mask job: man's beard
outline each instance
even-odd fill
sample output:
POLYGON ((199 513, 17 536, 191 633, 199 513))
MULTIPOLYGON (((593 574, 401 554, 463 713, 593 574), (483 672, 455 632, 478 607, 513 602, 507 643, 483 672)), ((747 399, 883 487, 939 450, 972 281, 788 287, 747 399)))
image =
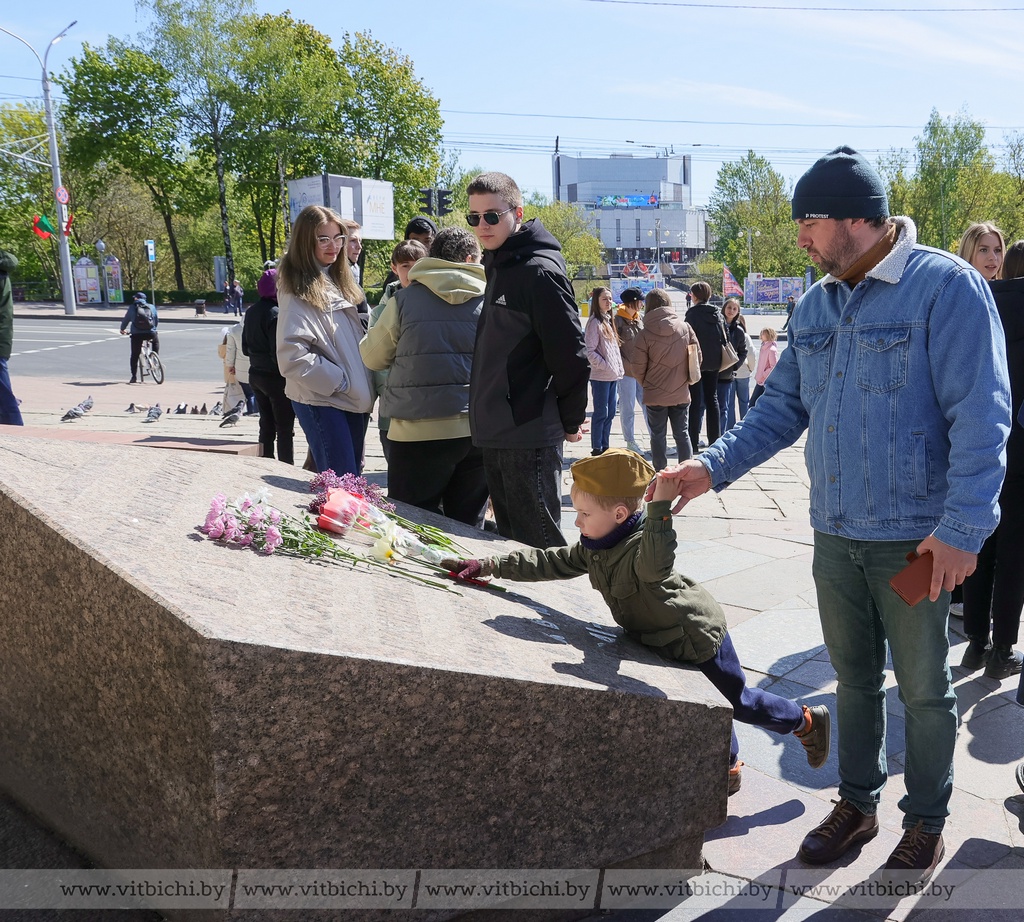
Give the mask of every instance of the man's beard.
POLYGON ((830 275, 837 277, 846 272, 857 260, 860 255, 857 251, 857 246, 851 235, 847 224, 839 221, 828 252, 821 251, 819 266, 830 275))

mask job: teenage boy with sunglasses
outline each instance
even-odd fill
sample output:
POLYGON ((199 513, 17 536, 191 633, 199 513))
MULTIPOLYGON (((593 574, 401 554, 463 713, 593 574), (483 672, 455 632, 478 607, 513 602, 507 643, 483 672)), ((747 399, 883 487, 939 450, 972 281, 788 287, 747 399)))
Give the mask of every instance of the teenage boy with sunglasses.
POLYGON ((482 448, 487 481, 499 534, 537 548, 566 546, 560 527, 562 500, 562 441, 579 442, 588 400, 589 365, 577 306, 558 243, 536 218, 523 223, 522 195, 514 179, 502 173, 491 172, 478 175, 468 186, 469 212, 467 219, 484 252, 486 291, 478 325, 470 386, 470 420, 473 443, 482 448))

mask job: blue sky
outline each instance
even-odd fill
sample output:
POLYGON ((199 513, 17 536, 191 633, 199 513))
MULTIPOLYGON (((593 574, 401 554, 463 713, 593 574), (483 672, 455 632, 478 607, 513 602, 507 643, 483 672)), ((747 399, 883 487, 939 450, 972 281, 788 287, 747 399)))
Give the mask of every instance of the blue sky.
MULTIPOLYGON (((259 12, 290 11, 339 42, 344 32, 367 31, 413 58, 417 74, 441 101, 447 146, 460 151, 461 164, 510 172, 524 189, 551 195, 551 155, 557 135, 564 152, 598 156, 631 151, 648 155, 666 149, 693 155, 694 204, 707 204, 720 163, 739 158, 749 147, 768 158, 787 177, 794 180, 823 152, 845 142, 873 158, 893 147, 911 148, 933 108, 948 116, 964 108, 988 127, 987 142, 998 156, 1006 132, 1024 130, 1020 93, 1024 44, 1024 0, 837 0, 747 0, 736 4, 599 0, 513 0, 509 2, 374 0, 256 0, 259 12), (870 12, 876 8, 915 7, 918 12, 870 12), (977 7, 1000 7, 1000 12, 980 12, 977 7), (972 13, 948 11, 971 5, 972 13), (788 7, 760 10, 739 7, 788 7)), ((6 0, 0 24, 31 42, 42 56, 49 40, 75 18, 78 25, 49 53, 50 70, 59 72, 85 41, 100 46, 110 34, 128 38, 144 30, 147 22, 131 0, 52 0, 42 5, 6 0)), ((40 96, 39 68, 28 49, 0 33, 0 101, 40 96)))

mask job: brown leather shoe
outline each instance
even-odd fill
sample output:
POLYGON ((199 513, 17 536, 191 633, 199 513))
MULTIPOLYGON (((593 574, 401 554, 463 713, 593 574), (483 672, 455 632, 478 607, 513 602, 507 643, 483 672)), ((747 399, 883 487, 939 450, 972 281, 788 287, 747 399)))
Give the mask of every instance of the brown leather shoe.
POLYGON ((848 801, 843 799, 838 801, 833 801, 836 805, 827 818, 804 838, 798 853, 799 858, 809 864, 826 864, 835 861, 855 845, 870 840, 876 836, 879 828, 877 816, 864 814, 848 801))
POLYGON ((926 883, 930 878, 944 855, 944 843, 941 833, 930 833, 922 831, 923 822, 918 822, 913 828, 905 829, 900 842, 886 863, 883 870, 883 880, 887 883, 896 883, 918 885, 926 883))

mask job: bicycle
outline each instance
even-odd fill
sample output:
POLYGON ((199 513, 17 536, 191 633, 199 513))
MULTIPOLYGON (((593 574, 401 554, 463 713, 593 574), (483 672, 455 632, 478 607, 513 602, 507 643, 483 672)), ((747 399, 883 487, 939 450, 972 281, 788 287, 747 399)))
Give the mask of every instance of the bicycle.
POLYGON ((165 375, 163 366, 158 354, 152 351, 152 343, 150 339, 144 339, 141 345, 138 367, 140 383, 144 383, 147 374, 151 376, 154 383, 163 384, 165 375))

